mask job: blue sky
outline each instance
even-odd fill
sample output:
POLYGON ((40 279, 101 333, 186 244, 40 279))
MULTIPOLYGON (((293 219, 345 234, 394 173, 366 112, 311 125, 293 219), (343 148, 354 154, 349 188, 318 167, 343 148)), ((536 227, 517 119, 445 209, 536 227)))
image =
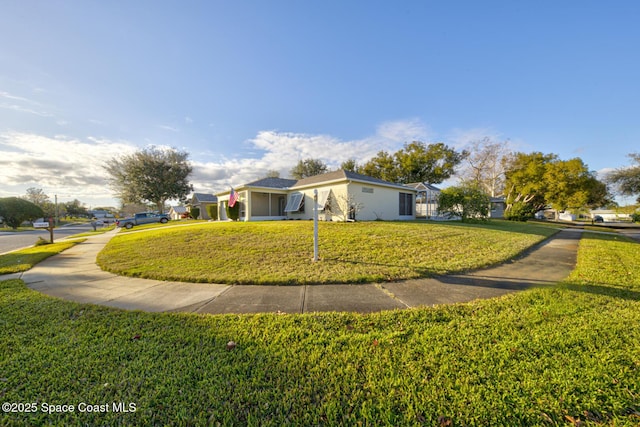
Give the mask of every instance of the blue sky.
POLYGON ((193 183, 197 191, 215 192, 262 177, 268 170, 279 170, 283 177, 300 158, 316 157, 335 167, 351 156, 363 162, 380 150, 395 151, 409 141, 443 142, 460 149, 470 142, 487 136, 497 141, 508 140, 515 151, 554 153, 565 159, 581 157, 595 172, 629 165, 628 153, 639 151, 640 129, 640 3, 636 1, 321 1, 36 1, 3 2, 0 18, 0 196, 23 195, 27 187, 39 187, 63 201, 77 198, 89 205, 115 205, 101 166, 109 158, 151 145, 174 147, 188 151, 194 164, 193 183))

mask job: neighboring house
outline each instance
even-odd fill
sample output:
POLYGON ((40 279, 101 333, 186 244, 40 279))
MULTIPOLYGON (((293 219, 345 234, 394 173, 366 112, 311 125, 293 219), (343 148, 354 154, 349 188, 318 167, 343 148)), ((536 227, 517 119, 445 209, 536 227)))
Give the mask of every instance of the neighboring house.
POLYGON ((186 207, 182 206, 172 206, 169 211, 169 215, 172 221, 173 220, 178 220, 182 219, 184 215, 188 212, 186 207))
POLYGON ((439 216, 438 209, 439 204, 438 200, 441 190, 433 185, 423 182, 413 183, 406 184, 407 187, 411 187, 417 191, 416 198, 416 217, 421 218, 431 218, 439 216))
POLYGON ((192 208, 196 207, 200 209, 199 218, 207 220, 210 218, 207 212, 207 206, 218 202, 218 198, 214 195, 205 193, 194 193, 191 200, 190 207, 192 208))
MULTIPOLYGON (((314 189, 318 191, 319 219, 327 221, 371 220, 402 220, 415 219, 415 189, 348 171, 341 170, 298 180, 267 178, 234 188, 240 194, 240 219, 244 221, 279 219, 313 219, 314 189)), ((229 199, 230 191, 218 194, 220 219, 226 219, 225 209, 229 199)))

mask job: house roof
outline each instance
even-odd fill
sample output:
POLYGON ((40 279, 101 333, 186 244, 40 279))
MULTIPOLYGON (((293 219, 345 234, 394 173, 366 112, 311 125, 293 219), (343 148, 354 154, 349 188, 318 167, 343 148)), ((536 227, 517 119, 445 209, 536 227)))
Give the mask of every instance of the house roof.
POLYGON ((198 203, 206 202, 211 203, 216 203, 218 200, 216 196, 211 194, 205 193, 194 193, 193 196, 192 200, 193 200, 198 203))
POLYGON ((293 179, 288 179, 271 177, 267 177, 247 184, 242 187, 261 187, 283 189, 287 189, 293 186, 297 181, 293 179))
POLYGON ((333 182, 348 181, 353 181, 397 188, 404 188, 408 190, 404 185, 393 183, 354 172, 343 170, 336 171, 310 177, 299 180, 290 188, 293 189, 302 188, 321 184, 325 184, 333 182))
POLYGON ((182 206, 172 206, 169 210, 179 214, 182 214, 187 212, 187 211, 186 207, 182 206))
POLYGON ((412 183, 404 184, 407 186, 413 188, 417 190, 422 190, 437 191, 441 191, 440 189, 432 185, 425 182, 420 182, 416 183, 412 183))

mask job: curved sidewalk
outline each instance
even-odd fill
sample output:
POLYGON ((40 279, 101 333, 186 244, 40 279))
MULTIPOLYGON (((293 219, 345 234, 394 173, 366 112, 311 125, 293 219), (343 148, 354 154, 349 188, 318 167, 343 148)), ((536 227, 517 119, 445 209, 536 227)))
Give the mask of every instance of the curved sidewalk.
POLYGON ((154 312, 175 311, 219 314, 224 313, 245 313, 274 312, 295 313, 325 311, 371 312, 429 305, 465 302, 481 298, 490 298, 535 286, 552 285, 565 278, 574 269, 580 232, 563 230, 533 248, 519 258, 498 266, 469 273, 414 280, 373 284, 284 286, 264 286, 205 284, 161 281, 123 277, 102 271, 95 263, 97 254, 116 232, 94 237, 40 263, 30 270, 19 275, 11 275, 25 281, 29 288, 53 296, 73 301, 103 305, 130 310, 141 310, 154 312))

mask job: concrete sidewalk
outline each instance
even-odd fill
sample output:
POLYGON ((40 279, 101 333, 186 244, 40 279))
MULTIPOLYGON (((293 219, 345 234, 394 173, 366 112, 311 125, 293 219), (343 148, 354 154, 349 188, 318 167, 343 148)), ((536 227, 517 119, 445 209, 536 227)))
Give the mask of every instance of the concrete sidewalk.
MULTIPOLYGON (((90 238, 60 254, 43 261, 27 272, 10 276, 23 279, 30 288, 52 296, 79 302, 98 304, 130 310, 192 312, 212 314, 274 312, 295 313, 325 311, 371 312, 428 305, 466 302, 481 298, 490 298, 535 286, 550 285, 562 280, 571 272, 575 265, 580 232, 566 230, 562 231, 535 247, 519 258, 496 267, 469 273, 433 278, 374 284, 340 285, 264 286, 205 284, 188 283, 129 278, 101 271, 95 262, 97 254, 116 233, 112 232, 90 238)), ((0 280, 5 280, 8 276, 0 276, 0 280)))

